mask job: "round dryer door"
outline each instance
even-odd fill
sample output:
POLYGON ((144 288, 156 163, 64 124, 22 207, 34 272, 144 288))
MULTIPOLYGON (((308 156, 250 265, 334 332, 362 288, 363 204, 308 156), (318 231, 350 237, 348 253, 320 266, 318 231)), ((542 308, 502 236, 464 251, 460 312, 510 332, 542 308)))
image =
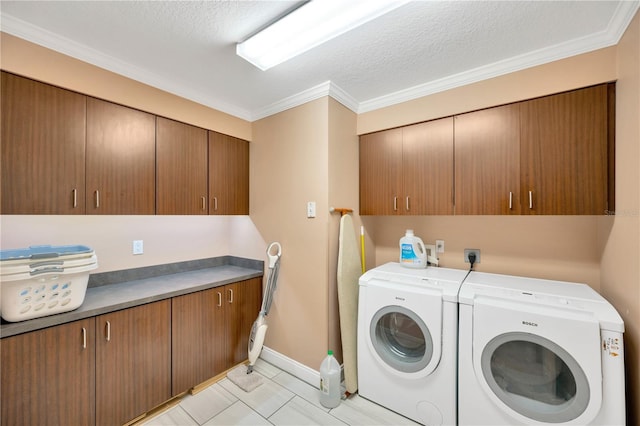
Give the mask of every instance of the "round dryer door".
POLYGON ((370 336, 374 349, 383 362, 395 370, 407 373, 414 373, 424 370, 431 360, 433 355, 433 342, 431 334, 424 322, 417 314, 410 310, 400 306, 386 306, 375 313, 370 324, 370 336))
POLYGON ((572 356, 562 348, 553 342, 537 335, 519 332, 502 334, 492 339, 485 347, 482 353, 481 364, 484 377, 494 394, 508 406, 520 414, 536 421, 548 423, 559 423, 568 422, 580 416, 589 405, 590 395, 588 382, 585 373, 572 356))

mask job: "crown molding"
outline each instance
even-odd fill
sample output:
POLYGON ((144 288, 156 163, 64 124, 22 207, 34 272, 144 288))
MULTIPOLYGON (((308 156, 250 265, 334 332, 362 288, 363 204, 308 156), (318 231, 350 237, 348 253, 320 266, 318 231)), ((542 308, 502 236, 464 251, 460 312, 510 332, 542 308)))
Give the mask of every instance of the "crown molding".
POLYGON ((111 56, 69 39, 4 13, 0 12, 1 20, 1 30, 7 33, 90 64, 175 95, 248 121, 252 115, 249 111, 226 103, 216 102, 209 98, 203 96, 198 92, 175 83, 158 75, 111 56))
POLYGON ((334 83, 330 81, 326 81, 311 88, 286 98, 260 109, 255 111, 252 117, 251 121, 255 121, 269 116, 326 96, 330 96, 354 112, 357 112, 358 106, 358 102, 349 94, 334 83))
POLYGON ((578 38, 571 41, 546 48, 477 68, 386 95, 361 102, 356 112, 363 113, 394 105, 437 93, 518 71, 607 47, 617 44, 640 7, 640 1, 624 1, 619 4, 606 30, 587 37, 578 38))
POLYGON ((177 84, 148 71, 46 30, 1 12, 2 31, 99 67, 184 98, 248 121, 254 121, 286 110, 325 96, 330 96, 354 112, 363 113, 390 106, 477 82, 617 44, 640 7, 640 1, 624 1, 619 4, 606 30, 588 37, 580 38, 513 58, 477 68, 365 101, 359 102, 353 97, 334 83, 327 81, 267 106, 250 111, 228 104, 215 101, 194 90, 177 84))

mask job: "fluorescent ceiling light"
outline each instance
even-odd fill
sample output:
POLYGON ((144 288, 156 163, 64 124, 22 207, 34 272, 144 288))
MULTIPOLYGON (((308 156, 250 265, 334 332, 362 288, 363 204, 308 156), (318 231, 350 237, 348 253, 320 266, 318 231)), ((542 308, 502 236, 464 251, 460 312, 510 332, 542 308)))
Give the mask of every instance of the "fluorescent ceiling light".
POLYGON ((236 46, 236 53, 249 62, 264 71, 365 23, 406 4, 409 0, 314 0, 305 4, 250 38, 236 46))

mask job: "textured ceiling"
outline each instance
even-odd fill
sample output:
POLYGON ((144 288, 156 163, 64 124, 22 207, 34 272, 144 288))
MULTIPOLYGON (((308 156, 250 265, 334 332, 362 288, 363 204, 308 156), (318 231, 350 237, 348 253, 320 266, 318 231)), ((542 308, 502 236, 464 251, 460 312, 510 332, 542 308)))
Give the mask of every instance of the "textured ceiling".
POLYGON ((2 31, 6 32, 247 120, 254 120, 320 95, 330 94, 358 113, 475 81, 616 44, 638 8, 639 1, 414 1, 267 71, 261 71, 235 55, 235 44, 302 3, 297 1, 2 1, 0 5, 2 31))

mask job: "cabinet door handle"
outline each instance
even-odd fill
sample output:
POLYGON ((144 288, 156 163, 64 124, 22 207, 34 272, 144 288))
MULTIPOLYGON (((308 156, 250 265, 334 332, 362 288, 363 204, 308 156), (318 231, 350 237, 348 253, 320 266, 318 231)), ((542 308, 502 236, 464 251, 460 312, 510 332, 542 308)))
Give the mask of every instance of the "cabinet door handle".
POLYGON ((87 332, 86 328, 83 327, 82 330, 82 348, 85 349, 87 348, 87 332))
POLYGON ((222 305, 222 296, 221 292, 217 292, 218 296, 218 305, 216 306, 221 307, 222 305))
POLYGON ((509 208, 511 211, 513 204, 513 193, 511 192, 509 192, 509 208))
POLYGON ((410 200, 409 202, 410 197, 408 195, 406 198, 406 211, 409 211, 410 209, 410 200))
POLYGON ((111 325, 109 321, 106 321, 106 341, 110 341, 111 337, 111 325))
POLYGON ((529 194, 529 209, 532 209, 533 207, 533 203, 532 192, 530 189, 529 194))
POLYGON ((397 196, 394 196, 393 203, 393 210, 396 211, 397 211, 397 196))
POLYGON ((99 208, 100 206, 100 201, 99 190, 96 190, 95 193, 95 208, 99 208))
POLYGON ((233 289, 228 289, 229 294, 229 298, 228 303, 233 303, 233 289))
POLYGON ((77 190, 75 187, 72 191, 73 197, 73 208, 76 208, 77 206, 77 190))
POLYGON ((214 199, 214 211, 217 211, 218 209, 218 202, 217 197, 213 197, 214 199))
POLYGON ((201 198, 202 204, 202 209, 203 211, 206 210, 206 197, 202 196, 201 198))

